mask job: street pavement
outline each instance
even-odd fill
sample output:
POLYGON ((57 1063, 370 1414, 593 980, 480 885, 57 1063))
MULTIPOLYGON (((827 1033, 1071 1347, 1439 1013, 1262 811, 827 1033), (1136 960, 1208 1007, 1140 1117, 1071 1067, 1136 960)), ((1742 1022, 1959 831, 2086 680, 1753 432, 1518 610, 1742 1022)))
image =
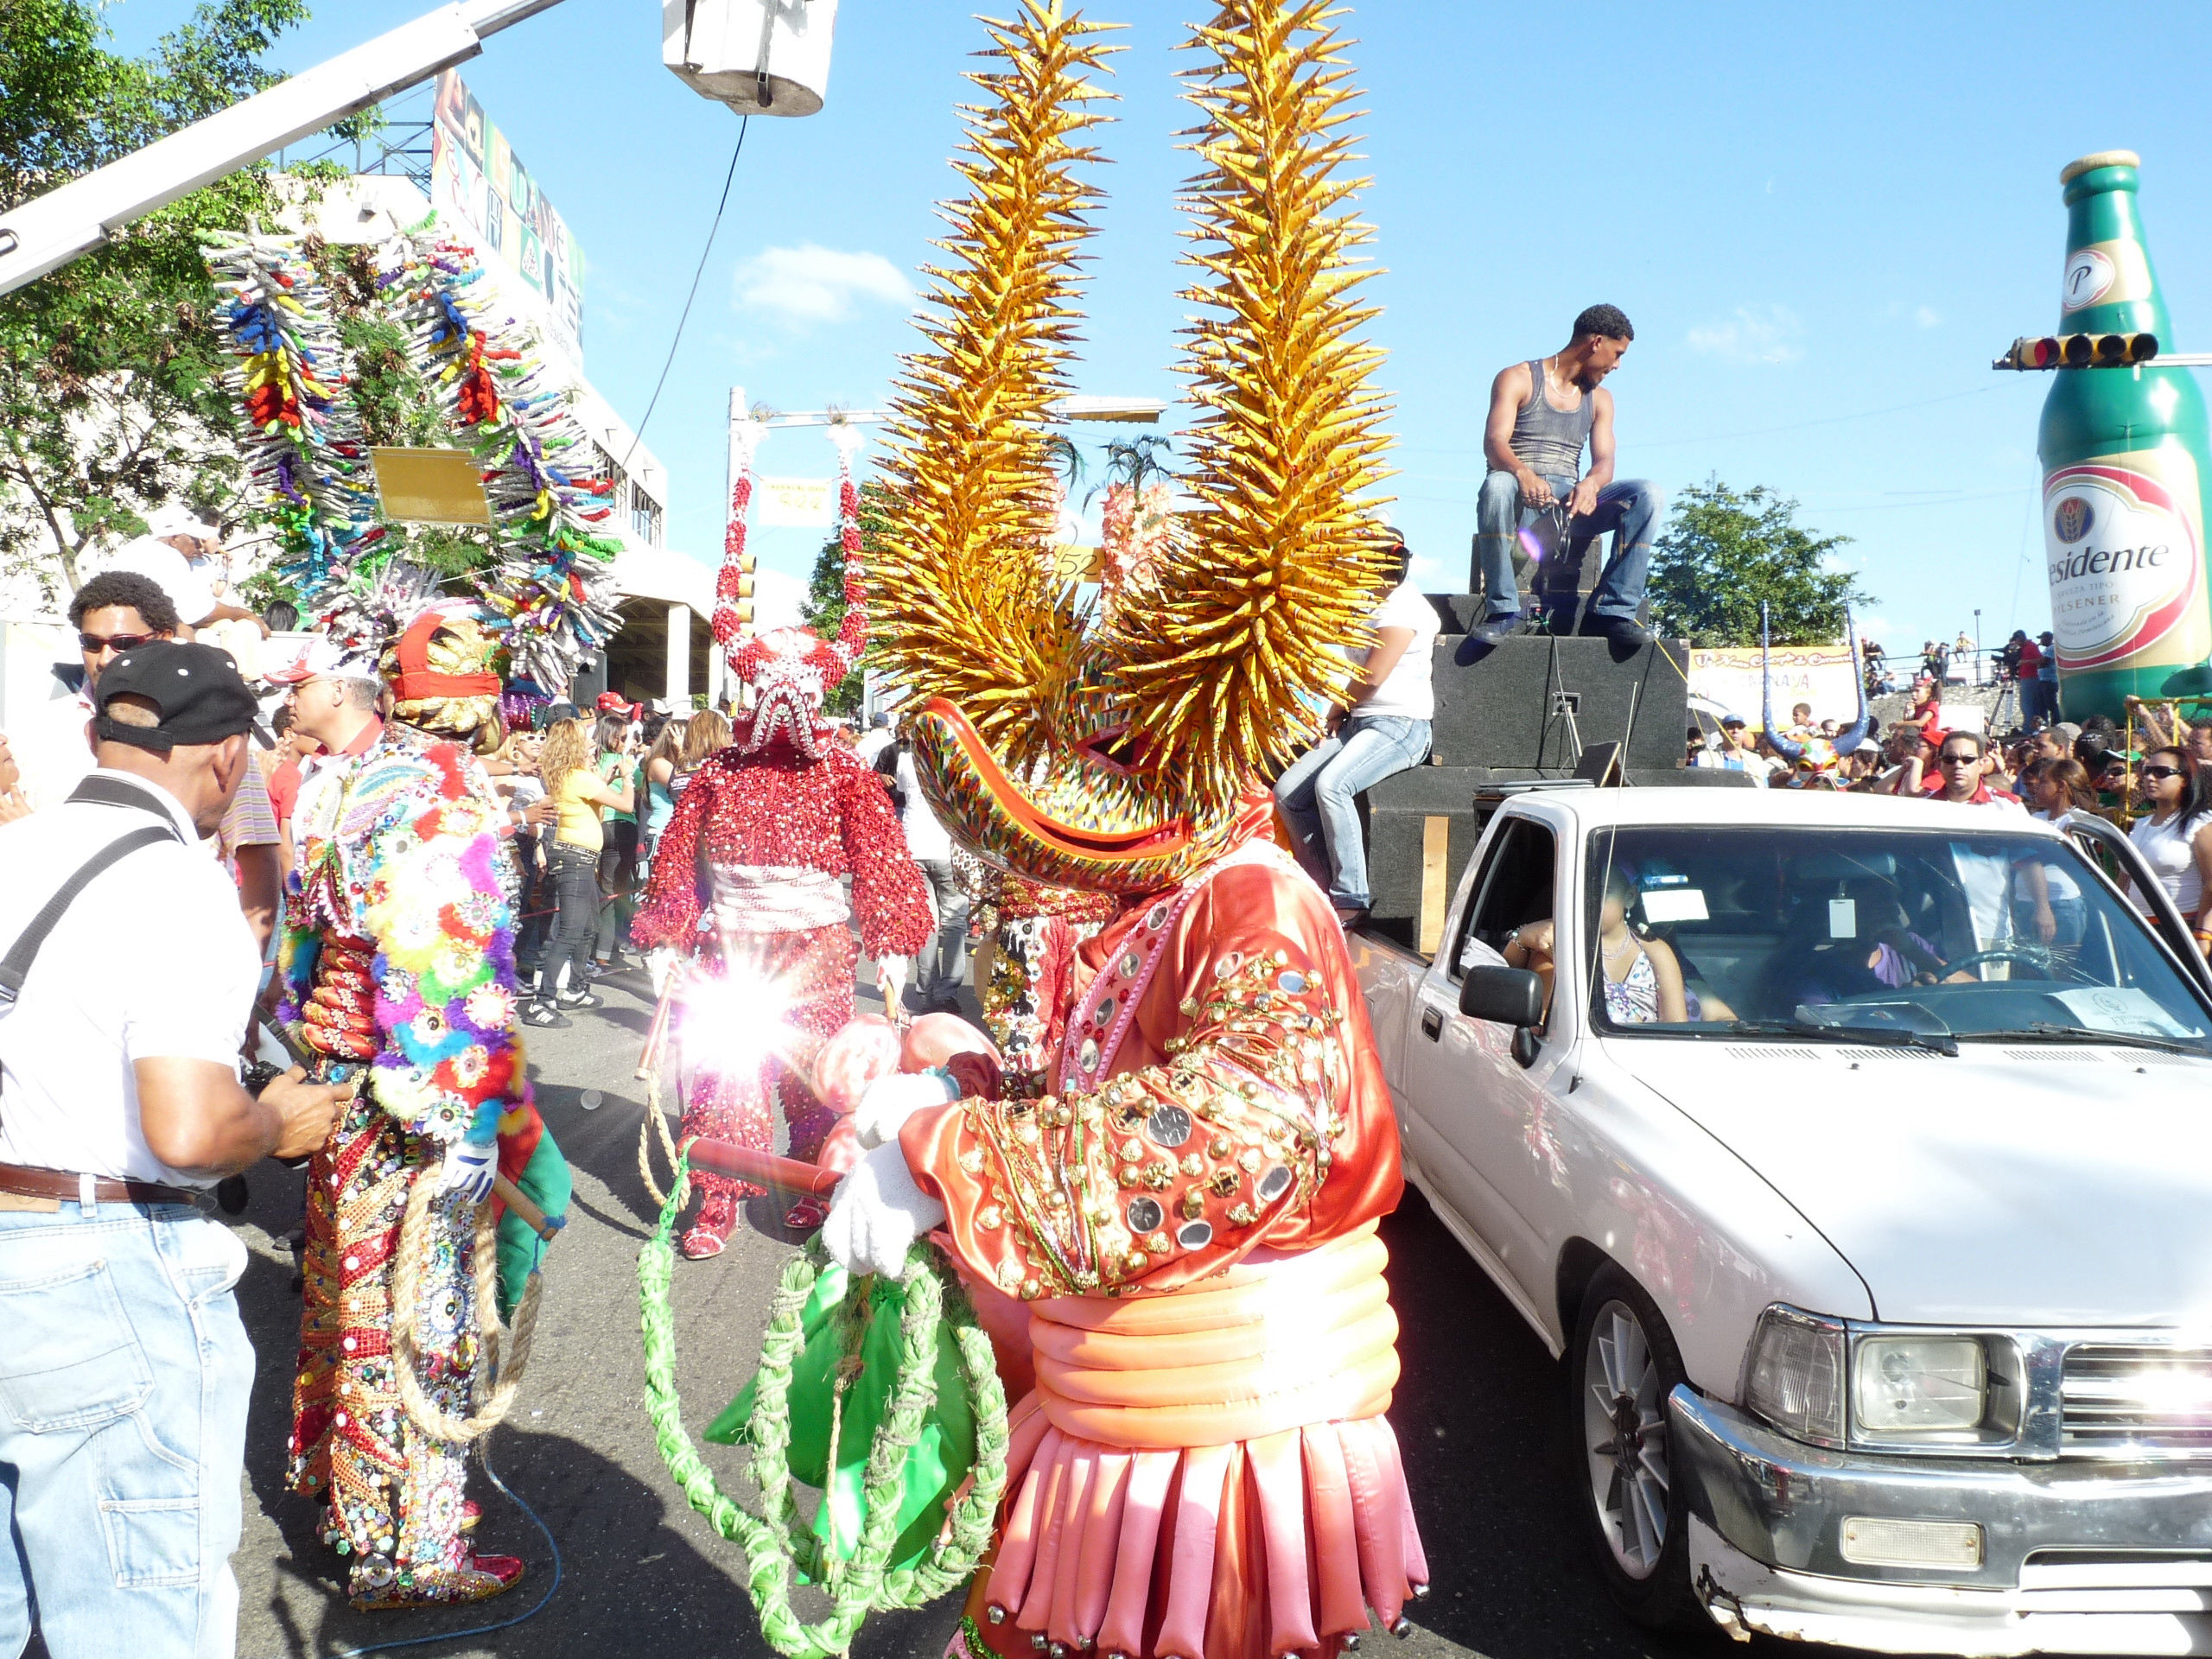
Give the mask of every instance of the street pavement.
MULTIPOLYGON (((530 1573, 515 1592, 475 1608, 362 1615, 344 1601, 342 1562, 315 1538, 314 1507, 281 1484, 299 1305, 283 1235, 297 1222, 302 1178, 267 1164, 251 1173, 251 1204, 238 1224, 252 1253, 239 1301, 260 1357, 250 1421, 238 1651, 243 1659, 308 1659, 402 1642, 432 1659, 498 1655, 548 1659, 743 1659, 766 1655, 744 1586, 742 1554, 686 1505, 660 1462, 644 1413, 635 1256, 654 1219, 636 1164, 644 1089, 632 1076, 652 1007, 642 973, 602 981, 607 1007, 528 1039, 540 1107, 575 1171, 570 1224, 550 1252, 537 1348, 514 1412, 488 1439, 487 1461, 545 1530, 474 1472, 470 1491, 484 1506, 479 1547, 524 1557, 530 1573), (470 1631, 527 1614, 525 1623, 480 1635, 470 1631)), ((1715 1659, 1740 1651, 1717 1632, 1657 1639, 1617 1616, 1586 1558, 1561 1464, 1560 1374, 1541 1344, 1411 1190, 1385 1228, 1405 1372, 1392 1409, 1434 1577, 1433 1593, 1413 1610, 1419 1630, 1402 1644, 1371 1637, 1367 1649, 1423 1659, 1478 1653, 1500 1659, 1715 1659)), ((675 1292, 684 1416, 696 1435, 750 1376, 779 1267, 792 1248, 761 1204, 721 1257, 709 1263, 677 1262, 675 1292)), ((852 1651, 864 1659, 935 1659, 957 1616, 950 1602, 918 1613, 872 1619, 852 1651)), ((741 1451, 704 1446, 727 1490, 745 1494, 741 1451)))

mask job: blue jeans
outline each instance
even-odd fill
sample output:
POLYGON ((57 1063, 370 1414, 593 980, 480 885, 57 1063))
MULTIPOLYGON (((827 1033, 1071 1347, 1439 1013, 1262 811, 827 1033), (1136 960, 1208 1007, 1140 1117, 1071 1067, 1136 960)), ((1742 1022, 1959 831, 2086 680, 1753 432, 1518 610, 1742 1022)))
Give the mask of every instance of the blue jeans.
MULTIPOLYGON (((1604 567, 1588 605, 1590 617, 1637 620, 1644 599, 1654 531, 1665 506, 1662 493, 1644 480, 1616 481, 1601 489, 1594 512, 1570 520, 1566 547, 1557 550, 1537 576, 1542 608, 1572 621, 1576 605, 1576 580, 1588 545, 1608 532, 1615 535, 1615 550, 1604 567)), ((1478 503, 1478 563, 1491 618, 1516 613, 1521 607, 1513 558, 1521 531, 1532 526, 1543 511, 1522 505, 1517 479, 1509 472, 1492 471, 1484 477, 1478 503)), ((1569 496, 1577 480, 1562 476, 1545 479, 1561 502, 1569 496)))
POLYGON ((1370 902, 1366 859, 1355 798, 1389 777, 1421 765, 1431 747, 1431 722, 1401 716, 1352 717, 1292 766, 1274 785, 1274 797, 1297 837, 1299 860, 1340 908, 1367 908, 1370 902))
POLYGON ((938 920, 938 931, 915 964, 916 986, 925 1001, 950 1001, 957 997, 966 971, 969 900, 957 877, 953 860, 948 858, 916 860, 929 890, 932 910, 938 920))
POLYGON ((234 1654, 238 1593, 229 1560, 240 1539, 245 1433, 255 1359, 232 1294, 247 1254, 229 1230, 191 1206, 99 1204, 87 1214, 72 1199, 51 1212, 0 1209, 0 1508, 6 1511, 11 1548, 0 1551, 0 1656, 22 1653, 35 1618, 52 1659, 213 1659, 234 1654))

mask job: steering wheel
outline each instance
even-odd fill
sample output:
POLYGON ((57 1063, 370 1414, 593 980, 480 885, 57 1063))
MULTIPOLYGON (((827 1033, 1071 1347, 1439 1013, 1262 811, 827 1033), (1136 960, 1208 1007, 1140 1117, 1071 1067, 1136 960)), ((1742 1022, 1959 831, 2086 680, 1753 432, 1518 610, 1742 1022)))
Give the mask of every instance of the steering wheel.
POLYGON ((2056 977, 2053 971, 2058 961, 2056 952, 2047 946, 1999 945, 1945 963, 1938 983, 1947 981, 1955 974, 1976 968, 1986 963, 2000 962, 2018 963, 2039 969, 2048 977, 2056 977))

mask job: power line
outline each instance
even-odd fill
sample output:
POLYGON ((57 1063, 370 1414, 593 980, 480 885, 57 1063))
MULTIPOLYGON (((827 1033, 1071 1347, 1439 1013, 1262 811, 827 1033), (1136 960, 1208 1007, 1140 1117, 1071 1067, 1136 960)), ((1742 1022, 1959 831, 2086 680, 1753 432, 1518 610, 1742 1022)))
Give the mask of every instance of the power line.
MULTIPOLYGON (((1636 440, 1631 448, 1638 449, 1696 445, 1802 430, 1914 410, 1967 398, 1982 397, 2003 388, 1993 385, 1897 405, 1762 428, 1694 437, 1663 440, 1636 440)), ((1425 446, 1399 445, 1409 453, 1464 454, 1479 453, 1479 447, 1425 446)))
POLYGON ((657 406, 677 353, 724 213, 749 124, 749 115, 741 118, 741 130, 709 232, 672 339, 669 353, 644 416, 634 430, 632 441, 620 466, 626 473, 657 406))

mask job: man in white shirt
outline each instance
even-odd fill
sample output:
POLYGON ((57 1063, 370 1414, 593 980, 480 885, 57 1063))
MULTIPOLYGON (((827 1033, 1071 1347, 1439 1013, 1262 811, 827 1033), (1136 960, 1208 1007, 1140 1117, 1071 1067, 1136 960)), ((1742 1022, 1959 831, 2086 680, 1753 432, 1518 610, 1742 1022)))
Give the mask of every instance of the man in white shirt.
POLYGON ((1371 906, 1365 852, 1357 808, 1357 797, 1394 774, 1421 766, 1429 754, 1434 709, 1431 658, 1440 627, 1435 609, 1408 578, 1411 556, 1398 538, 1395 585, 1369 620, 1378 639, 1338 705, 1330 710, 1325 740, 1292 766, 1275 785, 1274 796, 1297 839, 1300 861, 1327 890, 1341 919, 1350 925, 1371 906))
POLYGON ((194 639, 197 630, 227 622, 248 623, 264 639, 270 636, 270 627, 254 612, 228 602, 216 593, 217 583, 224 580, 220 530, 185 509, 173 505, 157 510, 149 519, 149 534, 130 541, 105 561, 105 569, 139 573, 159 583, 175 605, 182 622, 181 638, 194 639))
POLYGON ((1772 767, 1768 759, 1758 753, 1744 717, 1732 714, 1724 716, 1720 725, 1721 744, 1718 749, 1700 752, 1694 762, 1699 768, 1734 770, 1748 773, 1755 787, 1768 787, 1772 767))
POLYGON ((855 755, 865 765, 874 767, 882 754, 895 741, 893 715, 887 711, 880 711, 872 717, 869 728, 855 744, 855 755))
POLYGON ((0 1653, 21 1652, 36 1620, 53 1659, 118 1654, 226 1656, 233 1652, 238 1593, 228 1560, 239 1536, 245 1427, 254 1359, 232 1294, 246 1252, 207 1212, 200 1192, 268 1155, 304 1156, 327 1134, 340 1092, 290 1073, 254 1098, 237 1072, 260 963, 228 880, 197 845, 219 822, 245 772, 255 702, 226 656, 207 646, 155 642, 119 654, 105 672, 95 724, 98 765, 65 801, 0 829, 0 1314, 10 1336, 0 1359, 0 1497, 16 1547, 0 1550, 0 1653), (85 880, 41 939, 35 918, 101 853, 115 855, 85 880))

